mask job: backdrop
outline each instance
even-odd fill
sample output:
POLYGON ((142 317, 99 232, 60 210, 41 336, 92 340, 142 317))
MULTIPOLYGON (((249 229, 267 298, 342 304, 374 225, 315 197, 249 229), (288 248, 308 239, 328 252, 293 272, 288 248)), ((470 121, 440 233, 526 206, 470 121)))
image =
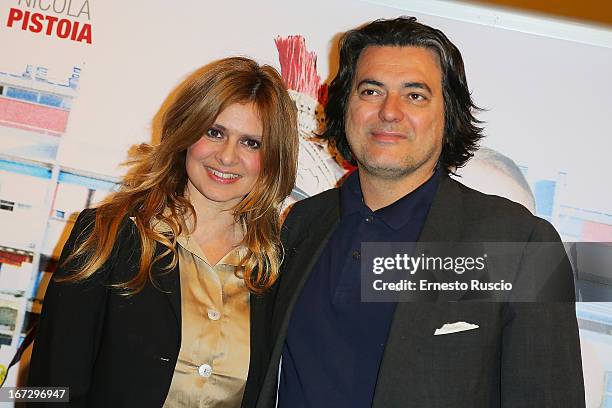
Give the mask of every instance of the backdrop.
MULTIPOLYGON (((0 287, 0 373, 7 364, 40 309, 46 284, 77 212, 96 203, 112 190, 125 169, 119 166, 131 144, 151 140, 151 122, 167 94, 191 71, 213 60, 232 55, 244 55, 279 68, 300 110, 300 173, 291 200, 298 200, 334 186, 345 171, 329 154, 325 145, 312 137, 320 121, 321 104, 325 102, 325 84, 337 69, 336 43, 339 33, 376 18, 415 14, 422 22, 441 28, 462 51, 475 102, 486 110, 477 116, 487 124, 483 149, 464 171, 462 181, 486 192, 509 197, 553 223, 565 241, 612 242, 612 190, 607 179, 612 125, 612 30, 439 1, 398 0, 362 1, 352 0, 293 2, 279 0, 204 2, 194 0, 133 2, 111 0, 7 0, 0 3, 0 287)), ((612 406, 612 305, 604 302, 579 303, 578 307, 589 407, 612 406)), ((591 300, 612 300, 610 271, 591 270, 576 257, 581 292, 591 300)), ((6 385, 19 383, 18 370, 12 370, 6 385)))

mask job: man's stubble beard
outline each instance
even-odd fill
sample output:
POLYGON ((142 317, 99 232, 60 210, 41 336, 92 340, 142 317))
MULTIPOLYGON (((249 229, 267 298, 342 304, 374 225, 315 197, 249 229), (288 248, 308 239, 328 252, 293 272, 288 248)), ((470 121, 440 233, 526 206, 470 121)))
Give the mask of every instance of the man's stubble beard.
MULTIPOLYGON (((388 165, 379 165, 369 158, 369 154, 365 148, 364 150, 363 158, 359 158, 353 153, 359 169, 372 178, 390 181, 403 179, 413 174, 418 170, 436 154, 434 146, 424 157, 423 160, 416 162, 410 156, 406 157, 404 161, 398 165, 394 166, 388 165)), ((433 166, 434 168, 439 159, 439 154, 433 166)))

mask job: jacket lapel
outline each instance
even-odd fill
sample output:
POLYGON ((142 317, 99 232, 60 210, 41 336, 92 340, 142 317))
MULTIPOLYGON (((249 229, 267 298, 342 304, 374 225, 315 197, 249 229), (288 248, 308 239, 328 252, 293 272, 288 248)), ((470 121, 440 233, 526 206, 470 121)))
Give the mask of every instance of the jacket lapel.
MULTIPOLYGON (((165 270, 164 266, 168 265, 171 261, 173 255, 169 254, 162 258, 159 262, 155 263, 153 269, 152 273, 155 279, 170 305, 174 313, 180 334, 181 326, 181 295, 180 284, 179 267, 178 263, 172 270, 165 270)), ((158 244, 156 247, 155 256, 159 257, 167 247, 158 244)))
POLYGON ((321 208, 313 210, 313 212, 322 211, 314 224, 312 216, 307 216, 305 220, 296 220, 294 227, 297 233, 293 235, 299 237, 298 242, 289 242, 286 248, 285 261, 278 284, 277 297, 274 301, 272 320, 271 338, 274 342, 268 367, 258 401, 274 401, 277 389, 278 373, 278 367, 287 331, 292 310, 302 289, 322 251, 330 237, 340 217, 339 204, 339 190, 335 189, 335 193, 321 208))
POLYGON ((453 180, 448 176, 442 176, 432 205, 425 222, 423 229, 419 238, 419 242, 457 242, 461 236, 462 230, 462 213, 463 203, 459 183, 453 180))
MULTIPOLYGON (((397 394, 403 392, 397 388, 398 375, 410 369, 411 352, 414 352, 415 347, 411 347, 411 342, 415 342, 413 334, 417 331, 429 330, 432 323, 431 316, 439 307, 432 303, 422 303, 400 302, 396 307, 379 372, 373 403, 373 408, 386 407, 399 400, 397 394)), ((437 192, 419 238, 419 242, 458 242, 461 236, 462 226, 462 196, 457 182, 444 175, 440 181, 437 192)))
POLYGON ((295 229, 304 229, 303 233, 299 234, 304 239, 289 247, 286 255, 287 263, 283 270, 279 285, 278 297, 275 303, 273 319, 274 325, 272 334, 278 339, 283 341, 277 341, 276 346, 282 346, 285 337, 292 309, 321 252, 329 239, 339 218, 339 194, 337 194, 335 205, 328 205, 315 224, 309 225, 300 225, 295 229))

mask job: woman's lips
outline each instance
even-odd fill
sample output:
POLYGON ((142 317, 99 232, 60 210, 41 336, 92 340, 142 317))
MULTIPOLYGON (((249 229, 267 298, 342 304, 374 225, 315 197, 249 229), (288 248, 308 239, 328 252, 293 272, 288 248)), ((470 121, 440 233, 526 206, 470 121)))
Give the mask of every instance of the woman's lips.
POLYGON ((241 176, 233 173, 225 172, 215 169, 209 167, 205 167, 208 175, 211 179, 219 183, 226 184, 230 184, 235 182, 239 180, 241 176))

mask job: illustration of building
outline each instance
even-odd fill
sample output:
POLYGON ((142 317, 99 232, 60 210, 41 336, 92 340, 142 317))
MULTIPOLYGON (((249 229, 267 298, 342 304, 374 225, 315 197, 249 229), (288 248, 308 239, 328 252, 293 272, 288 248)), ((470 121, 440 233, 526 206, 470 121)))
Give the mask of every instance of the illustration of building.
POLYGON ((14 347, 22 340, 30 312, 39 312, 44 289, 39 288, 40 282, 47 282, 50 274, 56 266, 59 253, 74 220, 71 216, 92 205, 115 187, 116 180, 112 177, 94 174, 62 166, 57 159, 58 151, 67 128, 71 108, 78 91, 78 83, 81 73, 80 68, 74 67, 70 76, 65 81, 50 80, 47 68, 28 65, 25 70, 18 74, 0 72, 0 223, 3 227, 0 231, 0 301, 14 302, 11 325, 4 324, 3 316, 7 315, 0 310, 1 343, 14 347))

